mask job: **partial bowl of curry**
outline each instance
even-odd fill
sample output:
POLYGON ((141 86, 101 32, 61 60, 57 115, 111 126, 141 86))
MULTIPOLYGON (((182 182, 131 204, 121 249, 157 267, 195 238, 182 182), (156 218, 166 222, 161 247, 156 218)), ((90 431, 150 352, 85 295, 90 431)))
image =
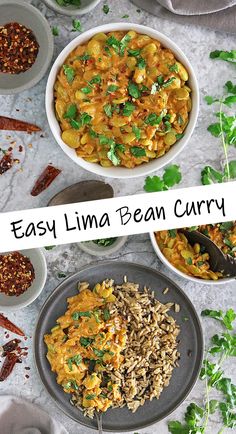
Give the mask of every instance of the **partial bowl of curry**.
MULTIPOLYGON (((209 262, 209 253, 200 244, 196 243, 193 245, 190 244, 184 234, 178 229, 171 229, 150 233, 152 245, 157 255, 164 264, 175 273, 184 278, 196 282, 210 285, 215 284, 224 284, 235 279, 231 277, 224 277, 222 273, 211 270, 209 262)), ((221 249, 223 253, 236 257, 236 221, 203 225, 191 228, 201 232, 208 237, 221 249)))
POLYGON ((99 175, 116 178, 129 178, 146 175, 168 164, 186 145, 194 129, 197 120, 199 100, 198 85, 192 66, 181 50, 169 38, 157 31, 148 27, 130 23, 113 23, 94 28, 77 37, 65 47, 56 60, 49 75, 46 92, 46 108, 49 125, 56 140, 65 153, 74 161, 83 168, 99 175))

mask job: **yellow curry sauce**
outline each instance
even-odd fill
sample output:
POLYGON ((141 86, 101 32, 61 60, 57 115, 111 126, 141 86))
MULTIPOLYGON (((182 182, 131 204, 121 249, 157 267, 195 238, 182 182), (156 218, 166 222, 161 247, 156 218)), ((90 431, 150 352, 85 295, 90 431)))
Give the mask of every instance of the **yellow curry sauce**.
POLYGON ((56 115, 60 123, 63 141, 70 147, 76 150, 77 155, 89 162, 98 163, 104 167, 119 166, 130 168, 160 157, 166 153, 174 143, 182 137, 187 124, 191 107, 190 89, 187 85, 188 74, 185 68, 175 57, 171 50, 163 47, 160 42, 146 35, 139 34, 132 30, 127 33, 123 31, 96 34, 93 38, 86 43, 77 47, 67 58, 57 77, 54 90, 56 115))
MULTIPOLYGON (((217 280, 222 277, 222 273, 214 272, 210 269, 209 259, 209 255, 200 244, 196 243, 192 246, 184 235, 177 230, 170 230, 168 231, 164 231, 156 232, 155 235, 157 243, 161 251, 168 261, 175 267, 182 272, 188 275, 208 280, 217 280)), ((224 253, 229 254, 234 257, 236 257, 236 221, 216 224, 201 225, 201 226, 192 228, 201 232, 210 238, 224 253)))
POLYGON ((126 327, 122 318, 110 314, 109 307, 116 297, 112 294, 114 288, 108 286, 105 281, 101 284, 97 284, 93 290, 88 289, 88 284, 81 284, 79 288, 80 292, 78 295, 68 298, 68 308, 65 314, 57 319, 57 325, 52 329, 50 334, 45 335, 44 339, 48 349, 47 357, 51 366, 52 371, 57 374, 57 381, 67 393, 78 393, 81 397, 81 405, 85 408, 94 408, 101 411, 105 411, 120 400, 121 396, 117 385, 110 380, 105 382, 103 381, 107 378, 106 365, 112 366, 114 369, 118 369, 124 358, 121 353, 125 346, 126 340, 126 327), (109 393, 109 399, 106 397, 109 393))

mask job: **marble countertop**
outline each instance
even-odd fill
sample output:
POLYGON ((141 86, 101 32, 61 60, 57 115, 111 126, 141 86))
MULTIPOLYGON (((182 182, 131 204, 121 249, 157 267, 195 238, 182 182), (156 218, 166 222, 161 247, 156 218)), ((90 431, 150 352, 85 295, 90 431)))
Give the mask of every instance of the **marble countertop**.
MULTIPOLYGON (((235 36, 202 28, 178 24, 160 19, 142 11, 138 13, 136 7, 127 0, 109 0, 110 12, 107 16, 102 11, 103 1, 91 13, 81 17, 83 31, 100 24, 122 20, 122 16, 128 14, 133 22, 150 26, 162 32, 171 38, 181 47, 192 63, 199 81, 201 96, 201 106, 197 126, 187 148, 175 159, 175 163, 180 165, 183 176, 182 187, 200 185, 200 169, 208 163, 220 168, 223 157, 223 153, 213 137, 206 130, 209 123, 213 121, 212 109, 203 102, 203 95, 217 95, 226 81, 235 78, 235 68, 222 62, 213 63, 209 58, 209 52, 215 49, 235 49, 235 36)), ((26 135, 22 133, 13 133, 8 138, 4 132, 0 132, 1 148, 7 149, 12 141, 24 146, 23 152, 18 155, 20 162, 0 178, 0 208, 1 212, 45 206, 51 197, 62 189, 78 181, 88 179, 102 179, 82 169, 66 157, 53 138, 47 123, 44 107, 45 77, 36 87, 19 95, 0 97, 1 114, 37 123, 44 130, 42 135, 26 135), (62 169, 62 173, 52 185, 42 194, 37 197, 31 197, 30 192, 35 180, 49 162, 62 169)), ((58 410, 55 404, 48 396, 35 370, 32 351, 32 335, 39 310, 47 297, 59 282, 58 272, 72 273, 95 259, 80 250, 78 244, 55 247, 52 251, 45 251, 48 267, 48 279, 43 293, 32 305, 15 313, 9 314, 9 318, 23 328, 29 337, 27 343, 29 354, 27 359, 22 365, 18 365, 13 373, 0 387, 0 394, 15 394, 24 397, 41 406, 64 424, 70 434, 90 434, 94 431, 79 426, 58 410), (31 366, 30 372, 25 370, 24 366, 31 366), (24 377, 29 373, 29 378, 24 377)), ((175 280, 189 296, 199 313, 206 307, 225 310, 230 307, 236 306, 235 283, 230 283, 224 286, 206 286, 201 281, 197 284, 178 277, 170 271, 158 260, 153 251, 148 235, 130 236, 123 249, 108 259, 137 262, 156 268, 175 280)), ((54 58, 77 33, 71 32, 71 18, 56 14, 45 6, 41 1, 31 2, 42 11, 52 26, 58 26, 60 33, 55 39, 55 47, 54 58)), ((124 180, 108 180, 115 190, 115 195, 135 194, 143 192, 144 178, 138 178, 128 182, 124 180)), ((188 403, 194 401, 199 404, 203 395, 204 385, 199 381, 185 402, 172 414, 171 419, 181 419, 188 403)), ((167 421, 163 421, 143 430, 139 430, 139 434, 168 434, 167 421)), ((211 320, 202 321, 206 341, 220 328, 211 320)), ((221 428, 211 419, 208 433, 215 433, 221 428)), ((226 362, 226 371, 229 376, 233 376, 233 366, 226 362)), ((236 149, 230 149, 230 153, 236 157, 236 149)), ((0 335, 1 342, 6 338, 1 330, 0 335)))

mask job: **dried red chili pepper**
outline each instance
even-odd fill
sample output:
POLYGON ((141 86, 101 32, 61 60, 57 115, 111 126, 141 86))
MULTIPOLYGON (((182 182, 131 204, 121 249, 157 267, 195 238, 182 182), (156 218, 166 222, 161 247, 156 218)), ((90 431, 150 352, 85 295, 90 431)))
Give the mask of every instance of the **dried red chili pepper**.
POLYGON ((1 368, 0 373, 0 381, 4 381, 9 376, 18 360, 18 356, 14 353, 8 353, 1 368))
POLYGON ((11 130, 24 131, 29 133, 34 132, 41 131, 41 128, 33 124, 23 121, 6 117, 4 116, 0 116, 0 130, 11 130))
POLYGON ((2 327, 12 332, 21 336, 25 336, 24 332, 18 327, 1 314, 0 315, 0 327, 2 327))
POLYGON ((9 353, 17 349, 18 346, 21 342, 21 340, 16 338, 8 342, 1 346, 0 347, 0 354, 3 358, 4 357, 9 353))
POLYGON ((10 169, 13 165, 14 159, 13 161, 12 154, 10 153, 6 153, 2 158, 0 161, 0 175, 1 175, 10 169))
POLYGON ((62 171, 58 169, 51 165, 48 165, 46 168, 39 177, 36 182, 31 192, 32 197, 33 196, 37 196, 38 195, 48 187, 52 182, 61 172, 62 171))

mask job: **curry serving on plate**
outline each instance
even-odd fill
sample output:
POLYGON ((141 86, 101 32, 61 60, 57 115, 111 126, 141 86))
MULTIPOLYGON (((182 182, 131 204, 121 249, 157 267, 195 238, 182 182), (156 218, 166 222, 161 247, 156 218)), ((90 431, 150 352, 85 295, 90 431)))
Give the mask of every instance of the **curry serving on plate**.
MULTIPOLYGON (((184 234, 177 230, 170 230, 168 231, 155 232, 155 237, 160 250, 169 262, 180 271, 188 275, 208 280, 217 280, 223 277, 222 273, 210 270, 209 255, 200 244, 196 243, 192 246, 188 241, 184 234)), ((201 232, 208 237, 221 249, 223 253, 236 257, 236 221, 228 222, 214 224, 203 225, 192 228, 201 232)))
POLYGON ((78 156, 92 163, 97 163, 104 167, 119 166, 131 168, 158 158, 168 152, 172 145, 181 138, 188 123, 191 106, 191 90, 187 84, 188 80, 188 73, 184 66, 177 60, 171 50, 162 46, 160 42, 146 35, 137 33, 132 30, 128 32, 120 31, 97 34, 85 44, 79 46, 71 52, 58 74, 54 89, 56 115, 60 124, 62 135, 62 139, 69 147, 74 148, 78 156))
POLYGON ((168 314, 174 303, 163 304, 154 298, 154 294, 145 288, 140 292, 138 284, 128 282, 125 278, 124 284, 115 286, 113 280, 108 280, 96 284, 92 290, 87 282, 79 283, 79 294, 68 299, 68 308, 65 314, 57 319, 57 324, 44 339, 48 349, 47 356, 52 371, 56 373, 58 382, 63 388, 65 392, 72 394, 71 403, 84 411, 86 415, 93 417, 95 410, 104 412, 110 407, 122 407, 126 405, 131 411, 135 411, 148 400, 159 398, 163 388, 168 386, 174 367, 178 365, 179 354, 177 350, 177 337, 179 333, 179 328, 174 318, 168 314))

